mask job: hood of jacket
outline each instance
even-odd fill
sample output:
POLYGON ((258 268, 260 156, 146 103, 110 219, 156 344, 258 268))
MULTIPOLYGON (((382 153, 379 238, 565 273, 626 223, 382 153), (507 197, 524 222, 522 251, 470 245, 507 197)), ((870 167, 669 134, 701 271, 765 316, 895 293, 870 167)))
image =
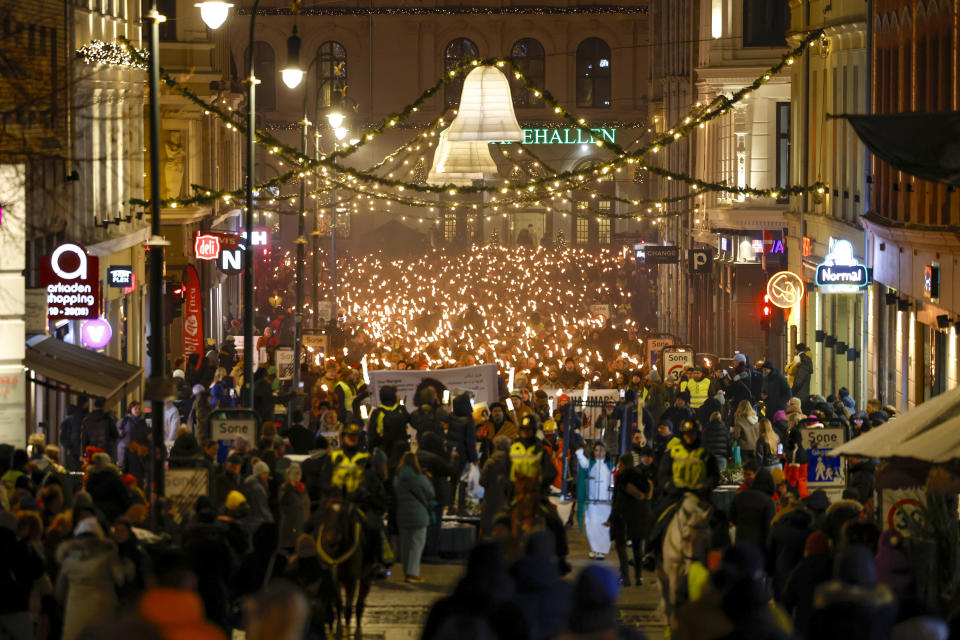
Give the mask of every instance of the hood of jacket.
POLYGON ((454 415, 462 417, 470 417, 473 411, 473 407, 467 394, 461 394, 453 398, 452 406, 454 411, 454 415))
POLYGON ((776 487, 771 472, 764 468, 758 470, 750 488, 756 490, 760 491, 769 496, 772 496, 776 491, 776 487))
POLYGON ((806 529, 812 526, 813 522, 813 515, 799 503, 792 503, 780 511, 776 515, 771 522, 772 525, 779 522, 788 526, 799 529, 806 529))

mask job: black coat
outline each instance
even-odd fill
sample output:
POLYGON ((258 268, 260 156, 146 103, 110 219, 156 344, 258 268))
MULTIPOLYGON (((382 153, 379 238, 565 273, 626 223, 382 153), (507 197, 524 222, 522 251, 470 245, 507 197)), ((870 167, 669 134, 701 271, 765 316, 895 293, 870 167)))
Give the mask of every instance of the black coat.
POLYGON ((96 409, 85 416, 82 422, 82 449, 81 456, 88 446, 97 447, 110 454, 111 458, 116 458, 116 442, 120 438, 115 419, 101 409, 96 409))
POLYGON ((792 616, 797 631, 804 637, 809 637, 807 633, 813 608, 813 595, 817 586, 831 579, 833 568, 833 558, 829 553, 803 557, 786 579, 780 595, 780 602, 792 616))
POLYGON ((794 379, 791 391, 793 396, 805 400, 810 396, 810 386, 813 369, 812 361, 806 353, 800 353, 800 361, 794 373, 794 379))
POLYGON ((308 429, 300 424, 295 424, 285 430, 281 431, 280 435, 289 439, 293 454, 306 454, 314 448, 315 438, 314 434, 308 429))
POLYGON ((770 472, 760 468, 750 488, 739 493, 735 496, 730 510, 729 519, 736 527, 736 538, 738 542, 745 541, 753 542, 760 550, 765 548, 772 520, 776 514, 776 508, 771 496, 775 490, 770 472))
POLYGON ((455 475, 457 470, 443 451, 442 439, 435 434, 429 432, 424 435, 416 455, 424 473, 429 473, 433 484, 438 507, 444 507, 450 503, 450 478, 455 475))
POLYGON ((272 422, 274 419, 274 397, 272 383, 264 376, 255 382, 253 391, 254 401, 254 408, 261 422, 272 422))
POLYGON ((60 443, 65 449, 68 455, 73 455, 78 457, 82 457, 83 450, 82 439, 82 424, 84 419, 88 413, 87 409, 71 405, 68 409, 68 417, 61 423, 60 432, 60 443))
POLYGON ((468 463, 476 463, 478 459, 476 444, 476 431, 472 417, 455 415, 449 418, 449 426, 446 435, 446 440, 451 449, 458 453, 461 465, 468 463))
POLYGON ((118 471, 114 469, 104 469, 90 474, 87 479, 86 490, 91 496, 96 507, 102 511, 108 522, 112 522, 119 517, 126 513, 131 504, 131 496, 122 481, 118 471))
POLYGON ((615 484, 610 519, 611 524, 610 531, 611 539, 618 540, 638 540, 647 536, 651 523, 651 511, 652 483, 649 477, 640 470, 632 468, 618 472, 615 484), (632 486, 645 498, 639 499, 629 491, 627 486, 632 486))
POLYGON ((801 507, 792 505, 785 508, 774 517, 767 540, 767 561, 768 573, 773 576, 774 592, 775 597, 779 597, 790 574, 803 557, 806 539, 813 530, 813 515, 801 507))
POLYGON ((707 452, 714 456, 721 456, 729 459, 731 444, 730 430, 722 420, 714 420, 706 424, 701 435, 701 441, 702 445, 707 452))
POLYGON ((858 499, 861 504, 866 504, 872 498, 874 490, 874 478, 876 470, 876 463, 871 459, 864 459, 856 464, 849 470, 848 481, 849 487, 857 490, 858 494, 858 499))
POLYGON ((766 412, 766 416, 772 418, 773 414, 780 410, 785 410, 787 404, 792 394, 790 387, 786 378, 778 370, 771 370, 763 379, 762 393, 766 394, 765 400, 766 412))
POLYGON ((810 619, 808 637, 820 640, 848 640, 852 638, 868 638, 872 640, 887 640, 891 638, 893 624, 896 618, 897 606, 892 594, 884 584, 873 588, 854 588, 832 581, 818 586, 814 596, 814 607, 810 619))

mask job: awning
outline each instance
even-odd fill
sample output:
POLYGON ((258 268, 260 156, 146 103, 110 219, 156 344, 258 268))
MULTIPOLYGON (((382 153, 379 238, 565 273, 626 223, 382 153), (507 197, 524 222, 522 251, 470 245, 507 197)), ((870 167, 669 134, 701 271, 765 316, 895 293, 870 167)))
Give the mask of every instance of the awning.
POLYGON ((142 368, 81 347, 76 346, 54 338, 50 337, 26 348, 25 367, 45 377, 69 387, 74 391, 95 397, 105 398, 107 407, 111 406, 117 402, 123 394, 139 385, 142 377, 142 368))
POLYGON ((832 115, 828 117, 845 118, 853 127, 858 136, 872 153, 894 168, 921 179, 953 186, 960 186, 960 112, 909 112, 903 113, 866 115, 852 114, 832 115))

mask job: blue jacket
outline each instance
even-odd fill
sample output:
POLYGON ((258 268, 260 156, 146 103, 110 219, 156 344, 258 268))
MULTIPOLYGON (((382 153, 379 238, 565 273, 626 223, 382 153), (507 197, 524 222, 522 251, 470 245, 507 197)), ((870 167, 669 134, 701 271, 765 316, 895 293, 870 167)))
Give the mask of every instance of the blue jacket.
POLYGON ((426 528, 430 522, 429 507, 430 503, 435 500, 435 494, 433 486, 429 478, 404 465, 398 472, 394 482, 396 501, 396 516, 398 529, 413 529, 426 528))

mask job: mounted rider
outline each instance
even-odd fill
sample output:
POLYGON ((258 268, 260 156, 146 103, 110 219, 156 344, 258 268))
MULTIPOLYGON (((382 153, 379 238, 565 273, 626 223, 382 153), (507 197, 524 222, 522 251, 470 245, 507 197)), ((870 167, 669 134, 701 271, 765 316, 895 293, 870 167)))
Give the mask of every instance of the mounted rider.
POLYGON ((374 467, 374 461, 370 454, 359 447, 361 428, 356 422, 351 422, 343 427, 341 434, 341 448, 334 451, 322 461, 320 473, 323 498, 342 497, 354 504, 360 512, 364 526, 364 553, 385 566, 392 563, 393 555, 388 544, 384 544, 383 517, 388 507, 388 497, 381 478, 374 467))

